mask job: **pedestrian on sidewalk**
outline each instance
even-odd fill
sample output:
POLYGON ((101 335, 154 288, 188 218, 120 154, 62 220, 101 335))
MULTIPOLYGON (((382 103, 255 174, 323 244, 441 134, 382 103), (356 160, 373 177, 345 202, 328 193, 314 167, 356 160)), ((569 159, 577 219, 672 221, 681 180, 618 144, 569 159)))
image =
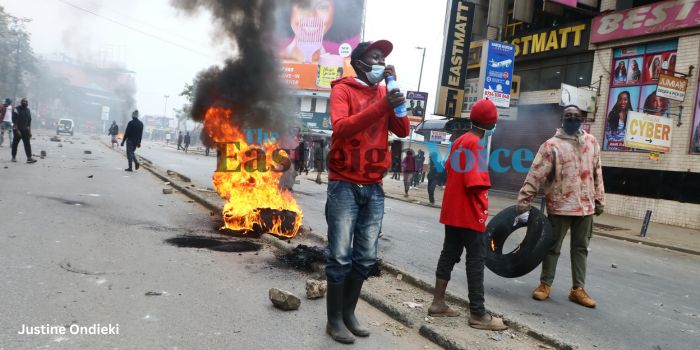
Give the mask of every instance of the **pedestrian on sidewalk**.
POLYGON ((168 146, 171 139, 171 133, 169 132, 168 131, 165 135, 166 146, 168 146))
POLYGON ((416 162, 415 169, 415 173, 413 181, 413 186, 416 187, 422 182, 423 182, 423 168, 425 160, 425 158, 424 151, 419 149, 417 154, 415 158, 415 164, 416 162))
POLYGON ((178 131, 177 148, 177 150, 182 150, 183 136, 181 131, 178 131))
POLYGON ((384 209, 384 191, 382 187, 382 180, 390 165, 387 133, 391 132, 400 137, 408 136, 410 128, 408 118, 395 116, 393 108, 406 102, 403 95, 397 88, 387 93, 386 86, 378 84, 389 76, 396 78, 394 66, 385 66, 385 58, 394 48, 390 41, 380 40, 373 42, 362 42, 351 52, 351 64, 358 76, 342 78, 333 82, 330 99, 331 124, 333 129, 330 151, 328 158, 329 179, 325 212, 328 226, 328 246, 330 252, 326 268, 328 284, 327 305, 327 333, 335 340, 342 343, 354 343, 354 336, 366 337, 370 332, 359 323, 355 315, 355 309, 363 284, 377 260, 378 243, 384 209))
POLYGON ((7 131, 8 139, 8 144, 12 145, 13 137, 12 139, 13 129, 13 122, 12 124, 13 114, 17 112, 12 105, 12 100, 6 97, 4 104, 0 108, 0 147, 2 147, 4 140, 4 135, 7 131))
POLYGON ((138 170, 140 166, 136 158, 135 153, 136 148, 140 148, 143 131, 143 123, 138 119, 139 115, 138 109, 132 113, 132 120, 128 123, 122 140, 121 145, 123 147, 126 141, 126 151, 128 162, 128 168, 124 170, 130 172, 132 171, 132 161, 135 165, 135 169, 138 170))
POLYGON ((436 161, 438 157, 437 152, 431 152, 429 156, 429 167, 427 176, 428 180, 428 186, 427 188, 429 199, 430 204, 433 205, 435 204, 434 194, 437 184, 438 170, 437 172, 436 161))
POLYGON ((184 144, 184 146, 183 148, 185 153, 187 153, 191 140, 189 132, 186 132, 186 133, 183 140, 184 144))
POLYGON ((592 233, 593 215, 600 215, 604 208, 604 189, 599 145, 595 137, 580 129, 581 125, 585 118, 579 107, 571 105, 564 108, 562 119, 562 127, 557 130, 554 136, 541 145, 518 195, 517 209, 520 214, 515 223, 527 224, 532 199, 543 185, 549 220, 553 228, 554 243, 543 260, 539 286, 533 292, 533 298, 542 301, 549 297, 563 240, 568 230, 571 230, 570 250, 573 284, 568 299, 578 304, 593 308, 597 303, 584 291, 588 250, 592 233))
POLYGON ((108 131, 108 135, 112 136, 111 137, 111 145, 113 149, 115 145, 118 145, 118 141, 117 138, 119 131, 118 125, 117 125, 116 121, 113 121, 108 131))
POLYGON ((466 249, 466 271, 468 283, 468 294, 470 314, 469 325, 474 328, 488 330, 503 330, 507 328, 501 319, 490 315, 486 310, 484 304, 484 275, 486 248, 483 237, 488 217, 488 190, 491 186, 487 158, 484 154, 485 146, 485 136, 491 136, 495 130, 498 117, 497 107, 489 99, 482 99, 473 105, 470 116, 472 123, 472 129, 458 138, 452 146, 446 163, 447 171, 447 187, 444 194, 439 222, 445 225, 445 233, 443 246, 437 266, 434 299, 428 310, 429 315, 436 317, 456 317, 460 313, 450 308, 445 302, 445 293, 454 265, 460 261, 462 253, 466 249), (452 168, 458 164, 460 168, 452 168))
POLYGON ((393 155, 392 158, 392 171, 393 173, 391 179, 400 180, 401 164, 401 160, 400 155, 393 155))
POLYGON ((12 121, 14 134, 14 138, 12 142, 11 154, 12 158, 11 161, 16 163, 16 157, 18 146, 21 139, 22 140, 28 164, 34 163, 37 161, 32 156, 30 140, 32 136, 31 131, 31 112, 28 106, 28 100, 24 97, 21 101, 20 106, 16 108, 16 113, 13 114, 13 119, 12 121))
POLYGON ((413 182, 413 178, 415 174, 415 166, 416 164, 414 155, 412 150, 410 149, 406 151, 406 155, 403 160, 401 165, 403 173, 404 179, 404 188, 405 192, 404 197, 408 197, 408 193, 411 186, 413 182))
POLYGON ((315 168, 317 172, 316 183, 318 184, 322 184, 322 180, 321 175, 325 168, 325 162, 324 153, 325 143, 324 139, 314 143, 314 162, 315 168))

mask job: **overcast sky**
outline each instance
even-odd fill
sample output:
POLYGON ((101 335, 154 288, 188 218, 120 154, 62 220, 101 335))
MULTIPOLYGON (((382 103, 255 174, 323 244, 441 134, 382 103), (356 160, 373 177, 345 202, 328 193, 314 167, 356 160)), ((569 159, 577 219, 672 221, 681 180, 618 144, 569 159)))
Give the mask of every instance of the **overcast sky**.
MULTIPOLYGON (((35 52, 41 55, 63 52, 70 56, 95 60, 104 57, 123 62, 127 68, 136 73, 137 105, 142 113, 162 115, 165 105, 164 95, 169 95, 167 113, 172 116, 172 109, 183 106, 184 99, 178 96, 184 85, 200 71, 223 60, 230 53, 225 44, 216 40, 208 14, 202 12, 197 18, 181 14, 169 5, 169 0, 3 0, 2 5, 12 15, 33 19, 27 26, 32 35, 32 44, 35 52), (70 4, 95 13, 91 13, 78 9, 70 4)), ((417 89, 422 53, 415 46, 427 47, 421 90, 430 93, 428 111, 432 113, 441 52, 446 0, 367 0, 365 40, 387 39, 393 42, 395 49, 386 62, 395 65, 402 89, 417 89)))

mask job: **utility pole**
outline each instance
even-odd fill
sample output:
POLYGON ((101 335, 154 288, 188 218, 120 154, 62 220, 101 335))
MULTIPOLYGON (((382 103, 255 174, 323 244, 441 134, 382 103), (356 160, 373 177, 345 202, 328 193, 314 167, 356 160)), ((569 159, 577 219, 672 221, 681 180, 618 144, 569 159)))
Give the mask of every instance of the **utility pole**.
POLYGON ((165 102, 164 105, 164 117, 168 118, 167 117, 167 102, 169 98, 169 95, 164 95, 165 102))

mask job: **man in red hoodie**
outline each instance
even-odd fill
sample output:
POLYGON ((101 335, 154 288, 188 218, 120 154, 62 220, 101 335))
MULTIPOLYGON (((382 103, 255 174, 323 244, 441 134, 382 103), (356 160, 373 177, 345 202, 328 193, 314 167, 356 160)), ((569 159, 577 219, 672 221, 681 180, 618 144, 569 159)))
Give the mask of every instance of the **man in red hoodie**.
POLYGON ((486 229, 486 222, 488 218, 488 190, 491 184, 488 169, 488 160, 484 145, 485 136, 491 136, 495 130, 498 114, 496 106, 489 99, 482 99, 473 105, 470 115, 472 125, 471 130, 458 138, 453 144, 445 166, 447 171, 447 181, 443 199, 440 222, 445 225, 445 233, 443 247, 437 266, 434 299, 428 310, 429 315, 436 317, 450 317, 459 316, 458 312, 448 307, 445 301, 445 293, 454 265, 460 261, 462 253, 466 249, 466 269, 468 284, 468 293, 470 313, 469 323, 473 328, 491 330, 502 330, 507 328, 501 319, 487 313, 484 304, 484 272, 486 249, 483 235, 486 229))
POLYGON ((385 85, 378 84, 390 75, 395 76, 394 67, 385 65, 385 57, 391 53, 393 45, 385 40, 360 43, 351 54, 351 64, 357 74, 357 77, 347 77, 333 82, 330 100, 330 112, 333 131, 328 159, 329 179, 325 211, 328 228, 328 247, 330 252, 326 268, 328 285, 327 298, 327 332, 334 340, 344 343, 354 343, 354 336, 365 337, 369 335, 368 330, 359 324, 354 312, 363 283, 376 263, 378 239, 384 211, 384 192, 382 188, 382 180, 391 163, 388 140, 389 130, 399 137, 407 137, 410 128, 408 118, 395 116, 393 109, 406 101, 398 88, 387 93, 385 85))

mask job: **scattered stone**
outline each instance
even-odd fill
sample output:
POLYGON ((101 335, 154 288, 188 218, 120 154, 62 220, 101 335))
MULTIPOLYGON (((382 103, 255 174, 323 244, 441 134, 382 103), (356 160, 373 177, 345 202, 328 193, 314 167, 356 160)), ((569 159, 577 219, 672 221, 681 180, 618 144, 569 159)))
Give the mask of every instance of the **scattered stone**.
POLYGON ((292 294, 292 293, 275 288, 271 288, 269 291, 269 297, 275 307, 286 311, 297 310, 300 306, 301 302, 299 298, 292 294))
POLYGON ((543 349, 552 349, 550 346, 542 344, 540 344, 539 347, 543 349))
POLYGON ((44 159, 47 155, 47 152, 43 150, 41 151, 40 152, 40 158, 44 159))
POLYGON ((397 274, 396 279, 400 281, 404 278, 403 277, 402 274, 397 274))
POLYGON ((92 154, 92 152, 88 150, 84 150, 84 154, 92 154))
POLYGON ((496 334, 491 335, 490 338, 491 339, 498 342, 499 341, 503 340, 502 339, 501 335, 496 333, 496 334))
POLYGON ((95 176, 93 175, 89 175, 88 178, 92 178, 95 176))
POLYGON ((422 304, 420 304, 412 302, 403 302, 403 305, 406 305, 408 308, 413 309, 417 309, 415 308, 422 309, 422 304))
POLYGON ((613 268, 618 268, 618 265, 613 263, 611 266, 613 268))
POLYGON ((60 142, 58 145, 59 148, 63 147, 63 146, 60 142))
POLYGON ((164 294, 164 292, 150 291, 149 291, 145 293, 145 296, 160 296, 164 294))
POLYGON ((173 189, 171 188, 163 188, 163 191, 162 189, 163 194, 171 194, 173 193, 173 189))
POLYGON ((327 282, 322 280, 307 279, 306 284, 306 294, 308 299, 316 299, 324 297, 326 293, 327 287, 327 282))
POLYGON ((174 175, 175 173, 174 171, 170 170, 166 170, 167 175, 174 175))
POLYGON ((50 141, 55 142, 59 142, 61 141, 59 137, 58 136, 54 136, 50 138, 50 141))

